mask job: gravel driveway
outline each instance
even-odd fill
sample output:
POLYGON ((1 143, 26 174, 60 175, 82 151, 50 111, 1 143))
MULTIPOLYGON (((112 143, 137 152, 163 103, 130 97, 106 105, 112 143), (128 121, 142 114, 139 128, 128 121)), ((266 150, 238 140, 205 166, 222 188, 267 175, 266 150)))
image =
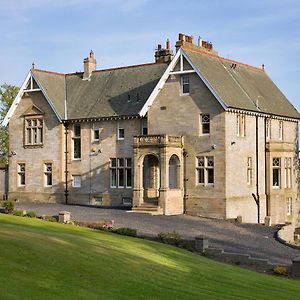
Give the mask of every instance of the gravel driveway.
POLYGON ((115 220, 115 227, 128 227, 137 229, 140 234, 154 236, 161 232, 169 232, 174 230, 182 235, 184 238, 191 239, 198 235, 204 235, 209 237, 211 247, 221 248, 226 251, 240 253, 246 253, 258 258, 268 258, 271 262, 279 264, 290 264, 292 259, 300 255, 300 250, 294 249, 284 245, 275 240, 274 235, 279 228, 278 226, 266 227, 264 225, 252 224, 237 224, 230 221, 203 218, 184 215, 176 216, 154 216, 129 212, 124 210, 100 208, 70 205, 57 204, 18 203, 16 209, 35 210, 39 215, 43 214, 50 215, 58 215, 58 212, 65 210, 70 211, 72 220, 95 222, 103 220, 115 220))

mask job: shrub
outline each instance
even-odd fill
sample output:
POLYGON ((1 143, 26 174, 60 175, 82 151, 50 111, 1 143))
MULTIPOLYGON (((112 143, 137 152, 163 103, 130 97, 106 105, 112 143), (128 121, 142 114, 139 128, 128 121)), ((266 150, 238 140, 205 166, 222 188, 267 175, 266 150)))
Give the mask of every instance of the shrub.
POLYGON ((2 205, 4 209, 4 213, 8 214, 12 214, 14 210, 15 206, 15 201, 11 200, 5 200, 7 201, 3 201, 2 205))
POLYGON ((42 215, 41 218, 43 220, 51 222, 57 222, 57 218, 54 216, 42 215))
POLYGON ((35 211, 28 211, 25 216, 31 218, 36 218, 37 215, 35 211))
POLYGON ((172 232, 163 233, 159 233, 158 235, 158 238, 161 242, 172 245, 178 246, 182 243, 182 239, 180 234, 175 231, 172 232))
POLYGON ((13 215, 18 216, 19 216, 23 217, 24 215, 23 210, 18 210, 14 211, 13 215))
POLYGON ((278 275, 287 275, 288 272, 287 267, 281 266, 276 266, 273 270, 274 273, 278 275))
POLYGON ((111 231, 118 234, 127 236, 131 236, 136 237, 137 235, 137 231, 138 230, 129 228, 123 227, 119 228, 113 229, 111 231))
POLYGON ((114 220, 109 220, 111 221, 106 220, 102 220, 101 222, 100 220, 100 229, 107 230, 112 230, 114 224, 114 220))

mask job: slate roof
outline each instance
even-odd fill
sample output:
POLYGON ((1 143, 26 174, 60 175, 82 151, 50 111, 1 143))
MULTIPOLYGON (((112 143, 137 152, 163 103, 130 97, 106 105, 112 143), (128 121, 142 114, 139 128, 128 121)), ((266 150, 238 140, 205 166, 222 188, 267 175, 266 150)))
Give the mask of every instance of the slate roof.
MULTIPOLYGON (((53 103, 60 117, 64 120, 64 100, 67 95, 67 119, 122 116, 137 116, 145 104, 151 93, 169 65, 162 63, 152 63, 148 64, 94 71, 89 80, 82 80, 83 73, 62 74, 58 73, 33 69, 34 76, 41 85, 53 103)), ((267 75, 264 70, 226 59, 213 54, 184 47, 182 48, 193 64, 207 80, 211 86, 228 108, 234 108, 253 111, 300 119, 298 112, 267 75)))
POLYGON ((264 70, 237 62, 232 61, 221 57, 200 51, 184 48, 184 50, 195 66, 208 81, 219 96, 225 103, 227 107, 273 114, 279 116, 284 116, 294 118, 300 118, 300 116, 298 112, 268 76, 264 70), (258 103, 258 109, 256 105, 258 103))
POLYGON ((89 80, 82 80, 83 73, 63 74, 33 69, 33 73, 37 80, 43 87, 57 109, 62 119, 64 119, 64 103, 65 95, 67 95, 67 115, 68 119, 121 116, 132 116, 137 115, 142 108, 161 77, 167 68, 167 64, 162 64, 153 63, 149 64, 139 65, 134 66, 96 71, 93 72, 89 80))

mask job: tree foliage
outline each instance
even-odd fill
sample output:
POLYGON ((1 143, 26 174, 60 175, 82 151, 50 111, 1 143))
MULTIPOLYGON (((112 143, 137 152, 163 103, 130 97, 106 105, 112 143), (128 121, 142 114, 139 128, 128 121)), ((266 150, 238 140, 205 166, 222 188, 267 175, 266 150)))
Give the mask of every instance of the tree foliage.
POLYGON ((2 122, 4 119, 17 94, 19 90, 19 88, 13 85, 10 85, 5 83, 0 86, 0 123, 1 121, 0 130, 0 163, 7 163, 8 145, 8 131, 7 127, 2 126, 2 122))

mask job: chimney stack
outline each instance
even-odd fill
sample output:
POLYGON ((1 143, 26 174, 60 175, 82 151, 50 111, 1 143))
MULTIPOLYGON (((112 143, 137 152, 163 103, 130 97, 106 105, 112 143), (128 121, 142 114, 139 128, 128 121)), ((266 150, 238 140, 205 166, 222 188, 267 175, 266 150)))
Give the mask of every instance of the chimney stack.
POLYGON ((84 70, 83 79, 87 79, 91 76, 92 72, 96 70, 96 62, 97 64, 95 57, 94 59, 94 54, 92 50, 91 49, 89 56, 90 57, 85 58, 83 62, 84 64, 84 70))
POLYGON ((162 48, 160 44, 158 45, 157 50, 155 53, 155 62, 158 63, 170 63, 172 60, 174 56, 173 54, 173 50, 171 48, 169 39, 167 39, 166 44, 166 49, 162 48))

